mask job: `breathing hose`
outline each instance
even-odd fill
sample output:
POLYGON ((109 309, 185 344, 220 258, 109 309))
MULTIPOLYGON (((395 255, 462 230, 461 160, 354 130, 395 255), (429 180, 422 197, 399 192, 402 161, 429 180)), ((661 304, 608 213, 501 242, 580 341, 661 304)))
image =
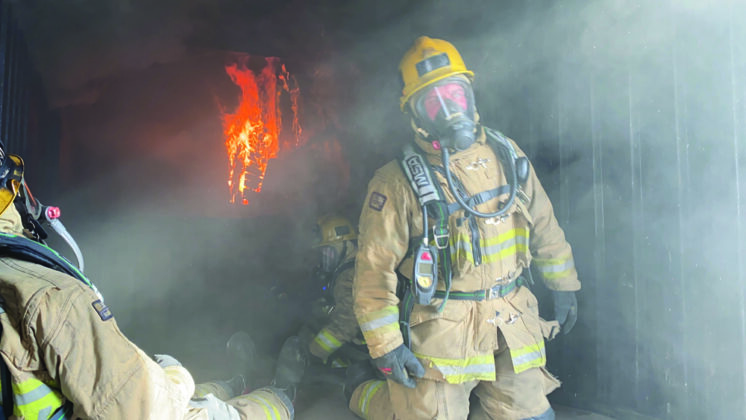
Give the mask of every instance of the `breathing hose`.
POLYGON ((471 207, 467 204, 455 188, 450 169, 450 159, 448 147, 442 147, 442 159, 448 185, 449 189, 461 207, 470 214, 482 218, 492 218, 501 216, 508 212, 514 201, 517 192, 518 180, 516 169, 516 163, 517 155, 513 147, 506 141, 489 130, 488 134, 494 137, 507 152, 509 156, 502 161, 508 161, 508 169, 507 173, 508 181, 508 185, 510 185, 510 194, 508 200, 503 207, 492 213, 482 213, 471 207))

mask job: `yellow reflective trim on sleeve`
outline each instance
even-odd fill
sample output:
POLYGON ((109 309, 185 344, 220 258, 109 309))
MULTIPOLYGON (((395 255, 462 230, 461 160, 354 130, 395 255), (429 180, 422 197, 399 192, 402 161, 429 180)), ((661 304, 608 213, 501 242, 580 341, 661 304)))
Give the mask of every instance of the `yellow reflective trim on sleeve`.
POLYGON ((20 417, 32 419, 38 418, 41 413, 46 413, 47 417, 64 405, 65 399, 59 391, 51 387, 45 383, 35 378, 32 378, 20 383, 12 383, 12 388, 14 395, 14 415, 20 417))
POLYGON ((571 276, 575 270, 574 266, 573 268, 560 272, 542 273, 542 276, 547 280, 554 280, 563 278, 571 276))
POLYGON ((576 274, 574 263, 574 259, 570 256, 558 258, 549 258, 545 259, 539 258, 535 258, 534 261, 538 270, 545 280, 555 280, 573 276, 576 274))
POLYGON ((279 410, 272 404, 264 398, 260 396, 256 395, 250 395, 246 398, 249 400, 257 403, 261 405, 264 410, 266 416, 268 420, 277 420, 281 419, 279 410))
POLYGON ((556 258, 534 258, 534 262, 535 261, 537 265, 544 266, 564 265, 567 261, 571 259, 571 257, 560 257, 556 258))
POLYGON ((398 318, 399 310, 397 306, 390 305, 383 308, 379 310, 374 311, 358 316, 358 321, 360 325, 364 325, 370 323, 379 319, 388 317, 395 314, 398 318))
POLYGON ((328 329, 324 328, 314 337, 314 342, 320 347, 324 350, 324 357, 328 356, 335 351, 341 347, 344 344, 338 340, 328 329))
POLYGON ((545 366, 546 360, 545 346, 543 340, 541 342, 514 350, 510 348, 510 353, 513 364, 514 372, 517 374, 532 368, 545 366))
POLYGON ((369 403, 385 382, 381 380, 373 380, 368 382, 364 387, 361 393, 360 399, 358 405, 360 412, 368 419, 369 403))
POLYGON ((495 381, 495 377, 494 354, 489 354, 461 359, 456 359, 438 358, 417 353, 414 354, 418 358, 431 361, 435 366, 443 375, 447 382, 453 384, 458 384, 474 380, 495 381))
POLYGON ((377 338, 384 334, 392 332, 399 332, 400 330, 398 323, 388 324, 370 331, 364 331, 363 334, 367 341, 371 342, 375 342, 377 338))
POLYGON ((363 334, 367 341, 374 342, 376 337, 389 332, 395 331, 399 331, 399 310, 397 306, 387 306, 382 309, 368 313, 358 317, 358 323, 363 334))

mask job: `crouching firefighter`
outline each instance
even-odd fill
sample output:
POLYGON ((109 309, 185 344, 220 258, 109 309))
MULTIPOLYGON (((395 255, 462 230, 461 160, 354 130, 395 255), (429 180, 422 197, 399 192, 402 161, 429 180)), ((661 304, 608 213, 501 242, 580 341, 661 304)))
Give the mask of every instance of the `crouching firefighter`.
MULTIPOLYGON (((23 161, 17 156, 5 154, 4 146, 0 143, 0 398, 0 419, 243 419, 248 418, 289 419, 293 417, 293 406, 287 392, 295 386, 283 375, 270 387, 260 388, 248 394, 235 396, 226 403, 209 394, 193 398, 195 385, 190 373, 172 357, 161 355, 153 360, 123 335, 100 293, 83 274, 82 258, 71 237, 67 238, 78 258, 78 267, 44 244, 46 233, 41 225, 49 224, 64 236, 66 232, 57 218, 60 211, 41 205, 31 194, 23 179, 23 161)), ((283 352, 290 355, 303 354, 291 349, 283 352)))
POLYGON ((577 318, 576 291, 580 289, 571 249, 553 213, 552 206, 526 156, 513 141, 497 131, 480 125, 471 84, 473 75, 451 43, 420 36, 402 58, 399 69, 404 84, 400 107, 410 118, 415 141, 404 146, 402 157, 379 169, 370 182, 361 218, 354 290, 355 313, 374 362, 387 381, 351 375, 350 408, 365 418, 438 419, 488 418, 493 419, 554 419, 554 413, 546 396, 560 385, 546 369, 545 339, 551 339, 560 330, 570 332, 577 318), (537 299, 528 288, 531 261, 554 296, 555 322, 539 318, 537 299), (469 407, 472 392, 478 401, 469 407))
POLYGON ((347 218, 335 215, 324 215, 317 220, 314 230, 316 237, 313 247, 318 252, 319 262, 317 270, 320 277, 325 279, 323 287, 326 293, 322 299, 328 315, 319 321, 324 324, 314 329, 315 333, 309 344, 309 352, 327 366, 342 368, 356 361, 369 361, 367 349, 364 345, 359 327, 353 311, 352 293, 355 259, 357 248, 357 231, 347 218))

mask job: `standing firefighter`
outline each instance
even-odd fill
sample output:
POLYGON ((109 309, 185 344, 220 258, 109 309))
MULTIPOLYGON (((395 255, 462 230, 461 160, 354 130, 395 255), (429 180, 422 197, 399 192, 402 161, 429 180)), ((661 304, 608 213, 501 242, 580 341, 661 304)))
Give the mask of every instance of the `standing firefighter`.
MULTIPOLYGON (((0 418, 39 419, 225 419, 237 420, 249 418, 288 419, 293 417, 293 407, 288 394, 292 394, 299 376, 288 374, 295 365, 303 365, 303 355, 297 337, 288 340, 281 351, 274 386, 259 389, 224 402, 205 392, 209 385, 193 398, 195 385, 189 372, 171 356, 159 355, 153 360, 123 335, 100 294, 82 272, 41 241, 46 235, 41 226, 42 217, 53 218, 31 195, 23 180, 23 162, 19 157, 5 154, 0 144, 0 335, 0 382, 1 396, 0 418)), ((211 389, 222 389, 227 398, 235 396, 240 390, 229 391, 231 383, 213 383, 211 389)))
MULTIPOLYGON (((334 215, 326 215, 318 219, 315 231, 317 238, 314 247, 318 251, 320 259, 319 274, 327 280, 324 287, 333 294, 331 301, 333 308, 325 325, 316 334, 310 344, 310 352, 325 363, 330 363, 334 365, 337 358, 331 356, 336 353, 347 343, 353 342, 361 334, 353 310, 352 293, 355 258, 357 250, 357 235, 355 229, 348 219, 334 215)), ((336 365, 344 365, 337 361, 336 365)), ((340 362, 347 362, 341 358, 340 362)))
POLYGON ((399 68, 404 85, 400 109, 410 116, 415 135, 413 144, 405 145, 402 158, 379 169, 371 180, 360 220, 359 248, 354 286, 355 312, 376 367, 385 374, 388 382, 370 380, 357 386, 349 404, 361 417, 388 418, 417 419, 447 418, 554 419, 554 415, 546 396, 560 384, 545 368, 544 338, 551 339, 560 327, 568 333, 578 317, 574 291, 580 290, 571 250, 553 214, 552 206, 527 158, 514 142, 498 132, 480 125, 471 85, 472 75, 451 43, 421 36, 402 58, 399 68), (539 317, 537 300, 527 286, 532 260, 553 295, 556 321, 547 322, 539 317), (479 401, 470 414, 469 399, 473 390, 479 401))

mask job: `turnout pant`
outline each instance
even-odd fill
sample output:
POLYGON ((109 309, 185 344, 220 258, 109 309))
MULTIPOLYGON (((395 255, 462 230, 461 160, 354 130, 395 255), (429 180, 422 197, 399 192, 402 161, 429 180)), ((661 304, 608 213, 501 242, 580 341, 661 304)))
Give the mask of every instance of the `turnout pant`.
POLYGON ((359 417, 372 420, 411 419, 468 419, 518 420, 540 415, 549 409, 550 405, 546 396, 561 384, 544 368, 533 368, 516 375, 514 371, 510 355, 504 337, 499 333, 499 349, 495 354, 496 381, 472 381, 459 384, 453 384, 425 379, 418 379, 416 388, 412 389, 391 381, 371 380, 363 383, 357 387, 352 396, 349 407, 359 417), (479 401, 470 408, 470 397, 473 390, 479 401))

